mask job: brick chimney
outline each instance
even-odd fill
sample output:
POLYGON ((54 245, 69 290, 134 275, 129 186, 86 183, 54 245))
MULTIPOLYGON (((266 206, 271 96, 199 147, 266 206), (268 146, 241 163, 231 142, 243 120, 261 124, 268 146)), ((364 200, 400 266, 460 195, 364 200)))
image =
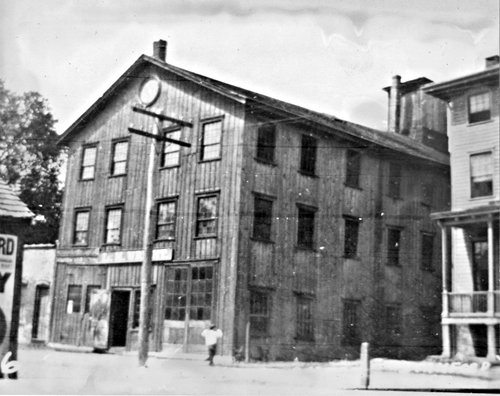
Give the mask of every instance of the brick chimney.
POLYGON ((486 69, 493 67, 499 64, 499 61, 500 57, 497 55, 493 55, 495 56, 491 56, 485 59, 486 61, 486 69))
POLYGON ((164 40, 158 40, 160 41, 155 41, 153 47, 153 57, 163 62, 166 62, 166 58, 167 42, 164 40))
POLYGON ((401 78, 398 74, 392 77, 392 84, 389 91, 389 100, 388 123, 388 131, 390 132, 399 133, 400 118, 401 106, 401 95, 400 88, 401 78))

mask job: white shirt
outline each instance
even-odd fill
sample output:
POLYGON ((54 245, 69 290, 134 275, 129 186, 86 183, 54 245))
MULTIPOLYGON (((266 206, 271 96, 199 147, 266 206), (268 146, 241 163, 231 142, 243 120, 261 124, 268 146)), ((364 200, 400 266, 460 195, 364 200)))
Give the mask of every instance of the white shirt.
POLYGON ((220 329, 214 330, 208 329, 204 329, 201 334, 201 336, 205 338, 205 344, 208 346, 216 344, 218 339, 222 337, 222 332, 220 329))

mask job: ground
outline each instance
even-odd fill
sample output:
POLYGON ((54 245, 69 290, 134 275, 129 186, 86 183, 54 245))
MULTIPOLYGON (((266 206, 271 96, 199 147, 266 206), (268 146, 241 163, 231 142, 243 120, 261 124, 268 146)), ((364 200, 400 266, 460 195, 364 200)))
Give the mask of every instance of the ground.
POLYGON ((360 367, 352 362, 343 362, 319 364, 287 363, 233 364, 228 358, 216 357, 215 366, 209 366, 202 355, 187 356, 180 354, 168 357, 149 357, 146 368, 139 368, 137 354, 103 354, 64 352, 47 349, 19 348, 20 371, 18 380, 0 380, 0 394, 151 394, 184 395, 357 395, 387 394, 408 395, 408 392, 392 391, 387 389, 417 389, 419 394, 426 394, 422 389, 434 390, 438 389, 491 388, 492 383, 477 378, 443 375, 430 375, 372 370, 370 381, 370 390, 360 390, 360 367))

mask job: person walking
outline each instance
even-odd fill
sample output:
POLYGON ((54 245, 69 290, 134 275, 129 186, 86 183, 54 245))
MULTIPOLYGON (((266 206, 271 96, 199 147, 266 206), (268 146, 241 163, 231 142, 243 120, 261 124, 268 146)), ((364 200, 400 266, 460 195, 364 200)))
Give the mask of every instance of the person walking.
POLYGON ((222 331, 216 328, 215 324, 210 324, 209 329, 207 328, 202 331, 201 336, 205 339, 205 343, 208 348, 209 357, 205 360, 209 361, 209 365, 212 366, 214 365, 213 360, 216 353, 217 347, 217 340, 222 337, 222 331))

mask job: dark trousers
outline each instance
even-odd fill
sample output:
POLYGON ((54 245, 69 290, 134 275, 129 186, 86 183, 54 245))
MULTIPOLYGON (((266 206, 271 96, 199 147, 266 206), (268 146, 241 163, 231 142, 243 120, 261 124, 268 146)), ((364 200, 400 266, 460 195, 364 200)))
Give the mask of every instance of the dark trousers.
POLYGON ((213 365, 213 359, 216 353, 217 345, 216 344, 208 346, 209 359, 210 365, 213 365))

